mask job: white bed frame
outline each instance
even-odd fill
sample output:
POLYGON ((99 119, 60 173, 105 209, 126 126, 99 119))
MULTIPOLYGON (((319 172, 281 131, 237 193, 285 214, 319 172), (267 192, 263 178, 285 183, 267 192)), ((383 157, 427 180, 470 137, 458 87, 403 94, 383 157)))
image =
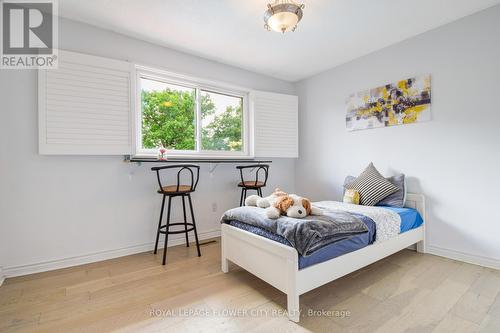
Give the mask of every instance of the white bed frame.
MULTIPOLYGON (((288 307, 287 312, 289 319, 295 322, 299 321, 300 314, 299 307, 299 296, 305 293, 368 265, 415 244, 418 252, 425 253, 425 223, 420 227, 403 233, 395 237, 380 243, 373 244, 358 250, 300 270, 298 268, 298 253, 294 248, 226 224, 222 224, 221 241, 222 270, 225 274, 229 271, 228 260, 243 268, 286 294, 288 307)), ((406 206, 418 210, 425 222, 425 197, 420 194, 407 193, 406 206)))

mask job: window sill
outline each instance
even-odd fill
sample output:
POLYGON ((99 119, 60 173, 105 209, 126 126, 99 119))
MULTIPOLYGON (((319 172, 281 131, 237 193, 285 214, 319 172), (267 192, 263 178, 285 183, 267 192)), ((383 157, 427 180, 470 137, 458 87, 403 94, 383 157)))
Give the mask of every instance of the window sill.
MULTIPOLYGON (((243 155, 228 155, 206 154, 168 154, 167 157, 168 160, 227 160, 225 159, 232 160, 253 160, 255 156, 243 155)), ((157 160, 157 154, 147 153, 139 153, 134 155, 130 156, 131 159, 150 159, 157 160)))
POLYGON ((144 163, 142 162, 151 163, 272 163, 272 160, 260 160, 252 158, 246 157, 237 158, 231 157, 207 157, 199 158, 201 157, 192 158, 184 156, 180 157, 170 157, 166 160, 160 160, 155 157, 151 156, 125 156, 125 161, 129 162, 144 163))

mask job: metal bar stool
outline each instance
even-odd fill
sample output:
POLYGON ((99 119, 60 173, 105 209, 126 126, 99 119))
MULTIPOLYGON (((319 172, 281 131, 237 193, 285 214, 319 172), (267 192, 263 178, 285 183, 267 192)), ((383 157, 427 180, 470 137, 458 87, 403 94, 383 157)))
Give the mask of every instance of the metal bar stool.
MULTIPOLYGON (((262 197, 262 188, 265 187, 267 182, 269 169, 269 165, 265 164, 256 164, 252 165, 248 165, 240 166, 235 167, 240 171, 241 182, 237 186, 242 188, 241 192, 240 201, 240 206, 243 206, 245 200, 247 195, 247 190, 255 190, 258 195, 262 197), (255 169, 255 180, 245 180, 243 171, 247 169, 255 169), (264 180, 262 181, 259 180, 259 173, 263 171, 263 176, 264 180)), ((253 172, 253 170, 250 171, 253 172)))
POLYGON ((166 265, 166 257, 168 241, 168 235, 175 234, 185 233, 186 242, 186 246, 189 247, 188 231, 194 231, 198 255, 201 256, 199 242, 197 232, 191 197, 191 193, 195 191, 199 178, 199 166, 190 164, 183 164, 179 165, 152 167, 151 170, 156 172, 159 188, 158 193, 163 195, 161 210, 158 226, 155 245, 154 254, 157 253, 159 238, 160 234, 165 234, 165 241, 162 264, 166 265), (171 204, 172 198, 178 196, 182 197, 184 223, 170 223, 171 204), (173 169, 177 170, 177 183, 174 185, 163 185, 160 176, 160 170, 173 169), (187 196, 190 208, 192 223, 187 223, 186 212, 186 208, 185 199, 187 196), (162 226, 162 221, 166 197, 168 197, 167 220, 166 224, 162 226), (183 172, 189 176, 190 176, 190 185, 185 185, 181 184, 181 175, 183 172), (170 231, 170 226, 182 226, 183 224, 185 230, 170 231))

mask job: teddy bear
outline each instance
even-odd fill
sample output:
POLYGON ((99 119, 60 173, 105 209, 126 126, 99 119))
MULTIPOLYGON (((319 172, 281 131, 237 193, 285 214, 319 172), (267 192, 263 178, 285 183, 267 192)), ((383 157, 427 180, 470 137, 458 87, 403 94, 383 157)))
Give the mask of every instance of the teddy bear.
POLYGON ((245 205, 250 206, 256 206, 265 209, 267 217, 271 219, 276 219, 283 215, 296 218, 302 218, 308 215, 321 215, 323 214, 322 210, 316 207, 312 206, 309 200, 294 194, 288 194, 277 188, 270 196, 262 198, 256 195, 252 195, 245 200, 245 205))

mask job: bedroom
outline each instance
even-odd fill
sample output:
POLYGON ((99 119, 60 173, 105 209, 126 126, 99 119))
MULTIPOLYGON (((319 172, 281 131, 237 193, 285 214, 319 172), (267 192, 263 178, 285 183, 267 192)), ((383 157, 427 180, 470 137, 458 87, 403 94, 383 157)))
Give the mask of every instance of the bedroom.
MULTIPOLYGON (((498 332, 500 328, 500 235, 495 213, 491 213, 500 183, 497 176, 500 114, 495 104, 500 76, 500 5, 494 0, 468 1, 346 1, 304 0, 296 30, 283 33, 264 29, 268 1, 93 1, 59 0, 50 16, 42 9, 40 18, 53 17, 51 33, 57 68, 22 68, 27 63, 5 62, 7 36, 2 34, 2 67, 0 71, 1 162, 0 167, 0 331, 199 331, 373 331, 498 332), (246 252, 243 241, 223 250, 221 215, 239 205, 243 195, 260 194, 251 187, 243 193, 239 165, 269 165, 259 173, 262 196, 269 196, 276 188, 308 198, 312 202, 344 202, 346 176, 359 177, 371 162, 383 177, 405 174, 404 193, 424 221, 414 239, 393 238, 379 243, 381 249, 372 251, 376 243, 311 266, 328 272, 310 270, 306 281, 318 281, 307 293, 298 290, 304 269, 289 270, 288 260, 304 260, 293 247, 242 231, 242 235, 262 242, 246 252), (403 113, 373 111, 400 89, 399 83, 419 89, 421 97, 430 88, 430 103, 415 123, 391 126, 403 113), (163 196, 153 166, 198 165, 198 182, 190 195, 163 196), (161 210, 164 224, 167 220, 169 201, 162 210, 162 198, 171 199, 172 223, 195 219, 201 254, 199 258, 194 230, 187 232, 190 247, 185 247, 185 233, 169 235, 165 266, 163 260, 165 234, 160 234, 157 255, 153 255, 161 210), (151 109, 172 110, 181 102, 188 118, 176 117, 181 124, 160 135, 145 124, 148 98, 162 100, 151 109), (377 116, 347 121, 348 114, 367 102, 376 103, 362 109, 377 116), (272 262, 262 250, 266 246, 282 249, 286 260, 272 262), (224 132, 216 119, 236 120, 236 131, 224 132), (288 318, 290 304, 301 310, 299 317, 288 318), (408 242, 421 244, 421 251, 405 250, 408 242), (166 148, 166 161, 159 161, 160 147, 166 148), (221 271, 225 258, 229 259, 228 273, 221 271), (295 288, 280 285, 296 278, 295 288)), ((167 185, 176 185, 176 170, 162 169, 167 185)), ((6 21, 7 6, 16 1, 2 1, 2 22, 6 21)), ((189 171, 183 173, 183 185, 191 185, 189 171)), ((258 167, 241 170, 254 178, 258 167)), ((4 32, 16 25, 1 23, 4 32)), ((171 121, 152 118, 163 126, 171 121)))

